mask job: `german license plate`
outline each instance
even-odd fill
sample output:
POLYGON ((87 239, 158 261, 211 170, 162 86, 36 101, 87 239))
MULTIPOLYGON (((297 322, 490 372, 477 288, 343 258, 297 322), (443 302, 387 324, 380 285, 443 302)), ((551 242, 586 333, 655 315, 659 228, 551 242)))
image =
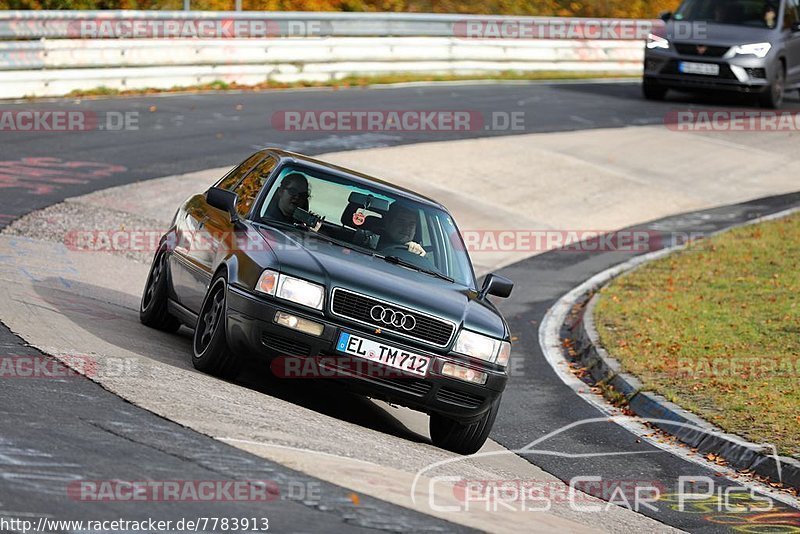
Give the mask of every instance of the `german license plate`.
POLYGON ((427 374, 431 358, 416 354, 344 332, 342 332, 337 343, 337 350, 343 353, 369 360, 412 374, 423 377, 427 374))
POLYGON ((679 71, 683 73, 690 74, 709 75, 714 76, 719 75, 720 67, 718 64, 703 63, 687 62, 679 62, 679 71))

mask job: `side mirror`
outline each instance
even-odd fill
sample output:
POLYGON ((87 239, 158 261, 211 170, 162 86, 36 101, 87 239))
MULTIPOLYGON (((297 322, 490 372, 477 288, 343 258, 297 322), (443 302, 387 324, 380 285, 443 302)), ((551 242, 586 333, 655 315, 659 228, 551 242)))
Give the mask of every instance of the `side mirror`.
POLYGON ((666 22, 670 20, 673 14, 669 11, 664 11, 659 14, 659 18, 663 21, 666 22))
POLYGON ((206 192, 206 200, 209 205, 215 208, 229 213, 231 218, 231 223, 236 223, 240 219, 236 210, 237 195, 233 192, 218 188, 212 187, 206 192))
POLYGON ((505 277, 493 273, 487 275, 485 279, 481 290, 478 297, 482 299, 488 295, 492 295, 502 298, 506 298, 510 296, 514 285, 512 281, 505 277))

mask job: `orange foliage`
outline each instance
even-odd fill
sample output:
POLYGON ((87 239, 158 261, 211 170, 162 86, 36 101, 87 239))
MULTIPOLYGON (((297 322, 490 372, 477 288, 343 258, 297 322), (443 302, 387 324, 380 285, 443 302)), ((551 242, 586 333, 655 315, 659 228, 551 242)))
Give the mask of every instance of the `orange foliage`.
MULTIPOLYGON (((263 11, 326 11, 443 13, 582 17, 643 18, 653 18, 663 11, 674 11, 680 0, 242 0, 243 9, 263 11)), ((182 0, 0 0, 0 9, 141 9, 174 10, 182 9, 182 0)), ((192 10, 233 10, 234 0, 191 0, 192 10)))

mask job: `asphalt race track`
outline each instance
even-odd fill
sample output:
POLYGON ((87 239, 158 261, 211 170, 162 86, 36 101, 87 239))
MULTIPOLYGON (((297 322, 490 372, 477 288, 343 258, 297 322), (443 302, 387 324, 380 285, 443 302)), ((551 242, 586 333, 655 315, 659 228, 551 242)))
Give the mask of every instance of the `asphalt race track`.
MULTIPOLYGON (((315 90, 168 96, 4 104, 2 109, 79 110, 98 115, 138 112, 138 130, 72 132, 0 132, 0 229, 22 215, 84 193, 133 182, 233 164, 262 146, 278 146, 309 154, 475 137, 661 124, 670 108, 712 108, 711 99, 675 97, 665 104, 642 101, 638 83, 598 84, 489 84, 340 90, 315 90), (343 134, 273 129, 270 118, 275 111, 302 109, 454 109, 476 111, 487 117, 497 113, 525 112, 525 127, 519 131, 478 129, 464 132, 396 132, 343 134)), ((233 448, 137 408, 87 380, 3 380, 0 397, 3 422, 0 437, 0 509, 6 515, 105 519, 138 517, 136 507, 126 503, 76 504, 63 493, 63 484, 80 479, 234 479, 271 480, 298 491, 320 490, 323 500, 311 505, 302 498, 278 499, 267 504, 225 503, 214 514, 244 517, 269 515, 273 530, 299 532, 377 529, 391 531, 462 531, 464 527, 351 492, 233 448)), ((491 438, 510 449, 518 449, 545 435, 602 414, 561 382, 542 356, 536 332, 545 312, 559 297, 594 274, 629 258, 625 253, 584 253, 555 251, 525 260, 500 271, 516 282, 513 299, 500 305, 517 339, 514 351, 527 354, 525 374, 511 379, 491 438)), ((676 493, 678 477, 710 477, 723 486, 737 485, 708 469, 650 445, 614 423, 600 422, 559 433, 537 448, 560 454, 525 454, 526 459, 565 481, 577 476, 597 476, 614 481, 652 481, 676 493)), ((800 194, 788 195, 654 221, 640 229, 706 233, 800 204, 800 194)), ((719 511, 703 509, 688 513, 664 508, 640 511, 666 524, 693 532, 724 532, 744 526, 719 511)), ((28 355, 35 352, 3 326, 0 335, 3 355, 28 355)), ((206 511, 202 504, 181 503, 181 517, 202 517, 206 511)), ((175 510, 166 504, 149 509, 147 516, 175 519, 175 510)), ((792 518, 794 529, 800 524, 797 510, 780 509, 792 518)), ((800 103, 794 95, 784 107, 798 111, 800 103)))

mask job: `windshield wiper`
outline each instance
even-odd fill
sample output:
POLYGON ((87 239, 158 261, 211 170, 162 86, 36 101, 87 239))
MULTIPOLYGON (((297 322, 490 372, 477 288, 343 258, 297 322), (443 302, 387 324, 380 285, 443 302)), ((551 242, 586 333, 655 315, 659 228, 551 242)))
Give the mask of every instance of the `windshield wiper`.
POLYGON ((421 267, 409 261, 393 255, 385 256, 378 254, 374 255, 390 263, 413 269, 418 271, 447 281, 454 284, 454 279, 433 270, 421 267))

